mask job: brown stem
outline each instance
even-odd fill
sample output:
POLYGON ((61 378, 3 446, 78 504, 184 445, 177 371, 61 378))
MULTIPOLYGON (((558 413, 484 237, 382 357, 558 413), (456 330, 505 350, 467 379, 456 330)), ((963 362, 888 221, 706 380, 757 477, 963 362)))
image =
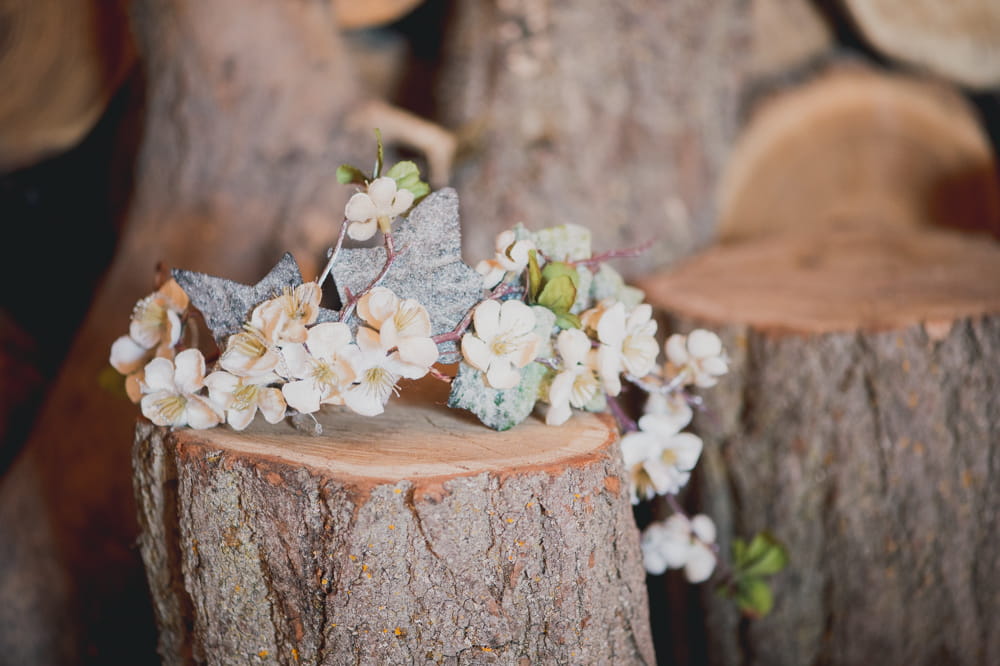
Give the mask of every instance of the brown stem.
POLYGON ((593 256, 588 259, 575 261, 565 262, 570 265, 577 266, 588 266, 600 264, 611 259, 624 258, 631 258, 638 257, 652 246, 654 241, 650 240, 639 246, 617 250, 612 250, 593 256))

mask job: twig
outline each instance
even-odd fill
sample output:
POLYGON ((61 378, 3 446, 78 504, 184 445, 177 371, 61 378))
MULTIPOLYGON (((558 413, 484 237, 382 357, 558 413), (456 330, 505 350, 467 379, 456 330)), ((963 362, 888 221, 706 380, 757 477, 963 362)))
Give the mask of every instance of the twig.
POLYGON ((346 218, 343 222, 337 241, 334 247, 331 251, 330 257, 325 267, 316 282, 321 286, 330 274, 337 258, 343 245, 349 223, 346 218))
POLYGON ((574 266, 589 266, 602 263, 611 259, 624 258, 631 258, 638 257, 652 246, 654 241, 650 240, 639 246, 617 250, 613 250, 594 255, 588 259, 566 262, 567 263, 574 266))
POLYGON ((639 431, 637 423, 627 415, 615 397, 609 396, 606 397, 608 406, 618 423, 623 433, 639 431))

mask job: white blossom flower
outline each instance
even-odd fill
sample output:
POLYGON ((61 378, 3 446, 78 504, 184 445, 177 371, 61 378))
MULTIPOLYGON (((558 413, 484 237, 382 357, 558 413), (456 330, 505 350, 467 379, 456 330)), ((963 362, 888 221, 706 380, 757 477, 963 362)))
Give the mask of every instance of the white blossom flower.
POLYGON ((353 384, 343 392, 343 401, 348 407, 359 414, 370 416, 381 414, 390 396, 397 392, 396 384, 400 378, 416 379, 426 374, 427 368, 420 368, 400 360, 396 353, 388 353, 389 349, 383 345, 378 332, 372 329, 363 327, 358 330, 357 339, 359 352, 348 358, 355 376, 353 384))
POLYGON ((703 445, 701 439, 693 433, 679 432, 687 423, 667 415, 647 414, 638 420, 639 431, 627 433, 622 439, 621 445, 625 467, 629 473, 631 481, 630 487, 632 503, 636 504, 642 499, 648 500, 658 494, 677 493, 689 480, 691 471, 699 459, 703 445))
POLYGON ((655 337, 657 322, 651 319, 653 310, 649 304, 642 303, 627 313, 623 302, 604 301, 596 307, 583 313, 581 320, 584 326, 595 330, 601 345, 598 350, 598 370, 608 396, 617 396, 621 390, 620 374, 624 371, 638 377, 648 374, 654 367, 658 349, 655 337))
POLYGON ((716 529, 712 520, 704 514, 700 514, 691 519, 681 514, 674 514, 666 520, 650 524, 642 534, 641 545, 645 569, 651 574, 658 575, 670 568, 684 568, 687 579, 693 583, 703 582, 710 577, 716 565, 716 558, 711 546, 716 540, 716 529))
POLYGON ((687 426, 692 420, 694 412, 682 392, 673 392, 668 394, 653 392, 648 395, 644 410, 645 414, 661 415, 666 417, 676 424, 676 431, 678 432, 687 426))
POLYGON ((109 361, 116 370, 126 376, 126 390, 132 402, 138 402, 141 397, 141 382, 145 365, 155 357, 174 358, 174 347, 179 340, 182 330, 181 316, 188 307, 188 296, 172 278, 165 283, 159 290, 137 302, 132 313, 128 335, 120 337, 112 344, 109 361))
POLYGON ((223 417, 221 410, 208 399, 196 394, 204 387, 205 360, 198 349, 189 349, 178 353, 174 362, 166 358, 155 358, 146 365, 143 386, 143 396, 140 402, 142 413, 156 425, 180 427, 186 425, 199 429, 210 428, 221 422, 223 417))
POLYGON ((429 312, 415 299, 398 299, 390 290, 383 288, 375 288, 359 299, 358 308, 359 315, 379 333, 381 347, 387 350, 396 350, 391 352, 397 360, 412 365, 411 374, 417 373, 422 377, 439 358, 438 347, 431 337, 431 326, 429 312))
POLYGON ((268 423, 277 423, 285 417, 286 403, 280 389, 266 386, 280 379, 275 375, 265 375, 254 377, 239 377, 224 371, 217 371, 208 375, 204 382, 209 391, 209 398, 225 412, 227 422, 236 430, 243 430, 250 424, 259 409, 268 423))
POLYGON ((410 190, 398 190, 396 181, 390 177, 380 177, 368 184, 367 191, 355 193, 345 206, 345 217, 350 223, 347 233, 351 238, 361 241, 371 238, 378 227, 385 233, 391 232, 391 223, 395 218, 408 210, 413 205, 414 195, 410 190))
POLYGON ((571 407, 581 408, 594 398, 601 385, 594 372, 596 360, 590 338, 580 329, 568 329, 560 332, 556 341, 556 347, 561 359, 561 370, 552 381, 548 395, 550 407, 546 416, 546 424, 551 425, 561 425, 571 417, 571 407))
POLYGON ((502 232, 497 236, 495 245, 496 251, 494 258, 480 261, 475 268, 483 277, 484 288, 491 289, 501 282, 508 273, 521 273, 528 264, 530 250, 535 249, 534 243, 529 240, 517 240, 514 230, 507 230, 502 232))
POLYGON ((728 365, 720 338, 715 333, 702 329, 696 329, 686 336, 678 334, 671 335, 665 343, 665 351, 668 359, 678 373, 684 373, 686 382, 704 388, 713 386, 718 382, 717 378, 728 371, 728 365))
POLYGON ((282 385, 281 391, 287 404, 301 413, 312 413, 318 411, 321 404, 343 404, 343 393, 356 377, 350 360, 357 352, 357 347, 352 343, 350 328, 342 322, 325 322, 308 329, 305 346, 293 345, 282 350, 292 380, 282 385))
POLYGON ((293 288, 285 287, 282 295, 264 302, 256 307, 251 317, 251 322, 257 322, 267 338, 278 343, 304 343, 307 336, 307 327, 315 322, 318 316, 322 292, 320 286, 314 282, 306 282, 293 288))
POLYGON ((521 301, 511 300, 501 303, 495 300, 486 300, 479 304, 473 314, 474 332, 463 335, 461 346, 463 355, 467 363, 485 373, 487 385, 497 389, 515 388, 520 381, 520 369, 533 361, 542 340, 534 332, 536 322, 534 313, 531 308, 521 301))
POLYGON ((251 323, 245 323, 243 330, 229 337, 226 348, 219 360, 219 365, 224 369, 236 375, 247 377, 266 375, 276 372, 282 360, 280 351, 275 342, 263 329, 251 323))

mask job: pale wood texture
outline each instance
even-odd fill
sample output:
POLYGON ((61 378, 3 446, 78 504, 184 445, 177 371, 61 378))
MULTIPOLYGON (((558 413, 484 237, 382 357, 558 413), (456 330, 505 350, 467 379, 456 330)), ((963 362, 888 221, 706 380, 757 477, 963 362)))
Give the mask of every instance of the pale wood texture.
POLYGON ((833 48, 834 38, 831 28, 812 0, 751 0, 752 43, 751 75, 762 78, 778 76, 796 71, 833 48))
POLYGON ((135 64, 136 56, 126 17, 127 0, 0 0, 0 77, 4 91, 0 98, 0 172, 20 168, 67 149, 79 141, 95 124, 128 71, 135 64))
POLYGON ((173 431, 139 423, 133 456, 143 535, 140 541, 161 629, 160 650, 166 664, 205 664, 482 663, 654 663, 641 558, 614 427, 609 419, 581 413, 563 427, 552 428, 533 418, 506 433, 491 432, 468 415, 427 401, 391 403, 383 416, 368 419, 337 408, 320 414, 325 432, 321 437, 304 436, 287 425, 255 424, 241 434, 226 429, 173 431))
POLYGON ((1000 249, 992 240, 914 232, 879 235, 832 234, 814 239, 765 239, 731 247, 715 247, 675 271, 646 281, 648 299, 664 309, 674 331, 707 325, 721 333, 731 358, 731 373, 706 396, 706 410, 695 425, 706 442, 698 487, 700 507, 716 519, 724 549, 733 538, 768 529, 789 547, 790 567, 774 579, 776 609, 765 619, 741 623, 732 607, 706 594, 709 650, 714 664, 887 664, 991 664, 1000 660, 1000 638, 994 630, 1000 607, 1000 537, 995 528, 1000 497, 1000 423, 1000 249))
POLYGON ((889 56, 911 65, 925 69, 969 87, 983 89, 1000 86, 1000 4, 992 0, 843 0, 851 16, 874 47, 889 56))
POLYGON ((0 590, 22 590, 18 603, 37 612, 32 622, 0 625, 0 647, 13 646, 22 663, 134 663, 135 632, 122 633, 121 626, 141 627, 147 608, 139 558, 134 548, 135 524, 128 450, 136 407, 97 386, 98 375, 107 366, 109 344, 127 330, 130 305, 152 289, 156 262, 254 282, 289 248, 305 248, 298 224, 309 207, 341 209, 350 191, 335 186, 334 171, 341 161, 369 162, 371 134, 345 131, 346 119, 363 98, 329 10, 320 4, 261 0, 178 1, 136 0, 131 10, 148 82, 143 138, 129 218, 114 260, 44 405, 22 454, 0 482, 0 505, 21 508, 0 513, 0 590), (41 583, 24 590, 17 581, 37 579, 41 583), (36 575, 37 571, 60 571, 60 575, 36 575), (51 599, 66 600, 53 610, 51 599))
POLYGON ((878 73, 859 66, 838 66, 808 83, 779 94, 761 104, 742 133, 726 169, 720 190, 720 240, 731 241, 772 233, 807 232, 840 227, 909 227, 921 225, 1000 231, 1000 182, 992 147, 974 112, 960 95, 942 85, 918 79, 878 73))
POLYGON ((357 29, 371 27, 388 23, 403 17, 420 4, 424 0, 331 0, 332 7, 338 26, 343 29, 357 29))
POLYGON ((492 2, 475 0, 456 4, 444 57, 443 83, 438 95, 443 123, 458 130, 467 149, 453 181, 462 198, 467 256, 478 259, 493 256, 495 234, 520 222, 535 229, 562 223, 579 223, 591 229, 598 249, 634 246, 651 239, 656 243, 642 258, 619 265, 633 276, 681 256, 711 236, 714 217, 712 204, 718 176, 736 129, 738 100, 748 64, 749 6, 744 0, 695 0, 557 3, 549 0, 492 2))

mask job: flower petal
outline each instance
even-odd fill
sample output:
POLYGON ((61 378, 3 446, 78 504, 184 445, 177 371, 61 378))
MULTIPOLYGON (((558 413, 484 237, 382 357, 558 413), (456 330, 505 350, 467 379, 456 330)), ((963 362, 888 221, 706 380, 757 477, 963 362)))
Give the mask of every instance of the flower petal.
POLYGON ((126 375, 141 369, 152 354, 150 350, 135 342, 129 335, 119 337, 111 346, 110 363, 119 373, 126 375))
POLYGON ((230 409, 226 411, 227 422, 235 430, 239 431, 243 430, 252 422, 257 410, 256 405, 252 405, 243 409, 230 409))
POLYGON ((498 389, 508 389, 516 387, 520 383, 521 377, 520 372, 507 360, 500 358, 495 358, 490 364, 486 374, 487 383, 492 387, 498 389))
POLYGON ((258 399, 258 406, 265 419, 269 423, 277 423, 285 417, 286 411, 286 402, 280 389, 274 388, 261 388, 258 399))
POLYGON ((378 215, 393 215, 390 211, 392 207, 393 201, 397 194, 397 182, 391 177, 383 176, 372 181, 368 187, 368 195, 376 207, 378 215))
POLYGON ((473 323, 476 336, 485 341, 490 339, 495 336, 499 329, 499 323, 501 308, 501 304, 495 300, 490 299, 482 302, 476 307, 473 316, 473 323))
POLYGON ((403 214, 413 205, 414 199, 414 194, 410 191, 405 189, 401 189, 396 191, 392 204, 388 212, 392 216, 397 216, 403 214))
POLYGON ((144 382, 147 388, 146 392, 151 393, 162 391, 175 391, 174 376, 174 365, 172 361, 164 358, 155 358, 146 365, 144 371, 145 375, 144 382))
POLYGON ((535 328, 536 322, 535 314, 533 310, 523 302, 518 300, 510 300, 504 302, 501 307, 499 318, 499 329, 502 331, 508 331, 517 335, 525 334, 531 331, 535 328))
POLYGON ((343 348, 351 343, 351 331, 347 324, 340 322, 324 322, 311 327, 308 331, 308 335, 306 344, 309 351, 314 357, 329 362, 343 348))
POLYGON ((698 583, 706 581, 711 575, 716 565, 716 560, 712 551, 703 544, 696 542, 690 546, 688 553, 687 560, 684 569, 686 578, 692 583, 698 583))
POLYGON ((567 368, 584 362, 591 348, 591 340, 584 332, 578 329, 567 329, 560 332, 557 338, 556 345, 559 354, 563 361, 563 365, 567 368))
POLYGON ((384 412, 384 405, 373 392, 369 391, 364 385, 358 385, 350 389, 343 394, 344 404, 353 411, 359 414, 367 416, 373 416, 378 415, 384 412))
POLYGON ((703 443, 700 437, 692 433, 680 433, 670 438, 667 447, 674 453, 675 459, 674 463, 678 470, 685 471, 690 471, 695 467, 703 449, 703 443))
POLYGON ((377 228, 377 220, 374 218, 364 222, 353 222, 348 226, 347 235, 355 240, 364 241, 369 239, 374 235, 377 228))
POLYGON ((398 345, 399 358, 403 361, 426 369, 438 361, 439 354, 438 347, 430 337, 410 337, 399 340, 398 345))
POLYGON ((357 312, 369 325, 376 329, 380 329, 384 321, 393 315, 399 305, 399 299, 390 289, 383 287, 374 287, 362 296, 357 302, 357 312))
POLYGON ((691 356, 701 359, 722 354, 722 344, 720 338, 713 332, 703 329, 696 329, 689 334, 687 340, 687 349, 691 356))
POLYGON ((378 210, 376 204, 368 194, 361 192, 353 194, 346 205, 344 215, 347 220, 357 223, 362 223, 370 220, 373 221, 378 214, 378 210))
POLYGON ((691 528, 693 533, 702 541, 709 544, 714 543, 716 539, 716 526, 710 517, 700 513, 691 519, 691 528))
POLYGON ((312 413, 318 411, 321 397, 320 392, 313 381, 309 380, 301 380, 286 383, 281 386, 281 391, 287 403, 287 405, 302 413, 312 413))
POLYGON ((679 367, 685 365, 689 359, 686 342, 686 336, 679 334, 672 334, 667 340, 665 344, 665 353, 670 362, 679 367))
POLYGON ((219 411, 218 407, 206 399, 200 396, 188 395, 184 418, 188 425, 195 429, 204 429, 211 428, 222 422, 223 416, 219 411))
POLYGON ((492 356, 486 343, 482 340, 471 333, 467 333, 462 337, 461 346, 462 353, 465 360, 469 365, 477 369, 485 372, 489 365, 492 356))
POLYGON ((174 360, 175 370, 174 379, 176 386, 184 393, 194 393, 201 389, 204 384, 205 372, 205 361, 201 352, 197 349, 188 349, 179 353, 174 360))
POLYGON ((614 347, 620 346, 626 334, 625 321, 626 317, 624 304, 620 302, 615 302, 600 318, 597 325, 597 332, 599 340, 605 344, 614 347))

